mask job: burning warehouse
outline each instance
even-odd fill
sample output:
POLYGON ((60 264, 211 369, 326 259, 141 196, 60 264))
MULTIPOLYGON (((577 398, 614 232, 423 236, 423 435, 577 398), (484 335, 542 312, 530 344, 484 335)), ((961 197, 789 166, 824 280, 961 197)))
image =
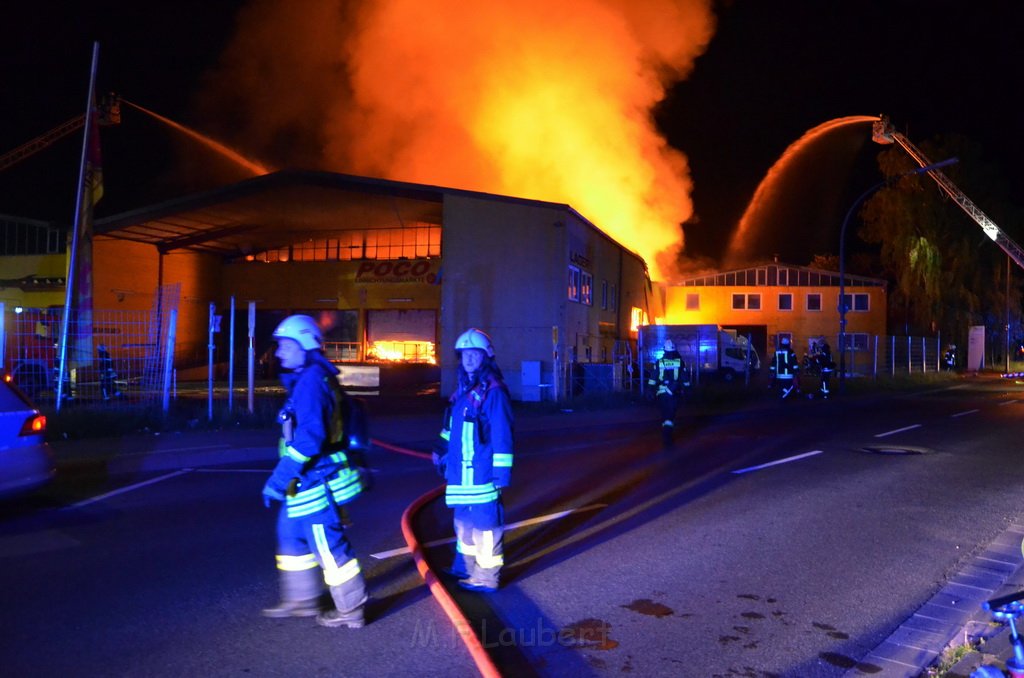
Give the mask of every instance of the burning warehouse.
MULTIPOLYGON (((294 312, 309 313, 322 321, 329 358, 342 364, 382 366, 393 362, 450 365, 454 339, 469 326, 490 332, 515 399, 551 399, 568 393, 570 375, 590 375, 577 383, 607 389, 635 354, 635 325, 658 315, 644 260, 610 238, 568 205, 447 188, 321 172, 283 171, 103 219, 96 224, 94 279, 96 308, 143 310, 153 308, 155 291, 180 285, 175 362, 181 367, 204 365, 210 304, 224 314, 232 298, 243 308, 252 301, 257 313, 256 354, 271 347, 269 334, 278 319, 294 312)), ((442 393, 453 389, 451 370, 441 369, 442 393)))

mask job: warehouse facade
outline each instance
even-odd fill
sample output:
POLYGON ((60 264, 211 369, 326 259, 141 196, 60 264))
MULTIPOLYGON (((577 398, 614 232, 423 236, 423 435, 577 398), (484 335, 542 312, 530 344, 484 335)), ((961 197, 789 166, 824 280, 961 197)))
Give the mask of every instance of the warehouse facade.
POLYGON ((252 301, 257 311, 256 352, 266 354, 274 324, 288 313, 310 313, 325 327, 328 355, 340 363, 422 363, 439 365, 442 394, 454 389, 454 339, 469 326, 490 333, 514 398, 531 400, 563 398, 580 366, 607 367, 599 373, 613 375, 635 354, 636 326, 662 314, 643 259, 612 239, 568 205, 454 189, 320 172, 283 171, 99 220, 94 241, 94 307, 145 310, 154 307, 156 290, 180 285, 175 362, 200 364, 206 350, 210 303, 222 314, 234 298, 238 314, 252 301))

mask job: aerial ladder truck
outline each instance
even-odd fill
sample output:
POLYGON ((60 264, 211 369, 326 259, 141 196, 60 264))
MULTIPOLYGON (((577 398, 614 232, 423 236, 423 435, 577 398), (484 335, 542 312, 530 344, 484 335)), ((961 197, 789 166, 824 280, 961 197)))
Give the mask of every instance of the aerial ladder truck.
MULTIPOLYGON (((1018 244, 1010 238, 978 207, 939 169, 932 169, 927 172, 945 193, 960 206, 1005 253, 1020 267, 1024 269, 1024 252, 1018 244)), ((873 124, 872 138, 876 143, 885 144, 895 143, 905 150, 922 168, 932 165, 931 161, 903 135, 895 130, 886 116, 882 116, 873 124)))
MULTIPOLYGON (((67 121, 12 150, 0 155, 0 172, 43 149, 83 127, 85 120, 85 114, 81 114, 67 121)), ((120 99, 112 94, 102 98, 98 106, 98 124, 106 126, 120 124, 120 99)))

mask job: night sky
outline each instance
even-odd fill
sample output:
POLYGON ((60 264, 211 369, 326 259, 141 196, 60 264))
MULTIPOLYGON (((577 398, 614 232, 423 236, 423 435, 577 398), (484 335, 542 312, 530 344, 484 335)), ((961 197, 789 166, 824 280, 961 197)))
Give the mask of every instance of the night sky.
MULTIPOLYGON (((959 133, 977 142, 1013 189, 1024 181, 1024 140, 1018 90, 1024 59, 1024 5, 992 1, 906 0, 850 2, 740 0, 715 4, 718 25, 709 47, 688 79, 676 85, 655 115, 670 144, 688 156, 694 186, 695 222, 685 228, 689 256, 716 258, 766 172, 792 142, 817 125, 844 116, 885 114, 917 145, 937 134, 959 133)), ((100 42, 99 93, 110 91, 202 132, 205 121, 196 118, 195 95, 205 74, 214 66, 232 31, 242 0, 131 3, 99 0, 87 3, 27 2, 5 10, 5 38, 0 43, 0 87, 4 102, 0 153, 5 153, 84 111, 93 39, 100 42)), ((106 195, 96 210, 101 218, 175 196, 196 188, 178 168, 182 136, 161 123, 126 107, 121 126, 102 130, 106 195)), ((0 173, 0 213, 70 222, 82 136, 73 134, 0 173)), ((866 129, 864 150, 847 178, 850 197, 879 179, 866 129)), ((834 205, 836 230, 847 204, 834 205)), ((813 176, 807 178, 808 192, 815 192, 813 176)))

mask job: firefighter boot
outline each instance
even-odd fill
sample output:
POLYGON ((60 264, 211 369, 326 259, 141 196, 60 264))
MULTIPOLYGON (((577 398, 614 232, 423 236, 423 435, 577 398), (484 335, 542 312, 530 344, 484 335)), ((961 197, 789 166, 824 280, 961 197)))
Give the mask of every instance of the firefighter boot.
POLYGON ((662 432, 662 440, 664 448, 671 448, 674 444, 674 422, 671 420, 665 420, 662 424, 661 430, 662 432))
POLYGON ((470 576, 459 581, 458 584, 461 588, 472 591, 486 593, 492 593, 498 590, 500 581, 500 575, 501 565, 485 568, 477 564, 473 569, 470 576))
POLYGON ((461 588, 472 591, 487 593, 492 593, 498 590, 500 579, 500 571, 504 562, 503 555, 502 535, 503 529, 497 532, 487 531, 474 532, 474 537, 478 544, 478 555, 470 565, 468 577, 460 580, 458 584, 461 588))
POLYGON ((364 608, 368 597, 362 573, 356 576, 342 584, 329 587, 331 596, 335 604, 336 609, 319 614, 316 620, 318 625, 329 628, 340 628, 345 627, 355 629, 361 628, 365 625, 364 608))
POLYGON ((469 577, 475 566, 475 556, 465 553, 464 550, 457 547, 451 565, 442 569, 445 574, 457 579, 463 579, 469 577))
POLYGON ((281 600, 276 606, 262 609, 263 616, 271 618, 305 617, 314 616, 320 613, 319 599, 322 589, 322 579, 319 568, 297 571, 279 571, 279 577, 281 600))

